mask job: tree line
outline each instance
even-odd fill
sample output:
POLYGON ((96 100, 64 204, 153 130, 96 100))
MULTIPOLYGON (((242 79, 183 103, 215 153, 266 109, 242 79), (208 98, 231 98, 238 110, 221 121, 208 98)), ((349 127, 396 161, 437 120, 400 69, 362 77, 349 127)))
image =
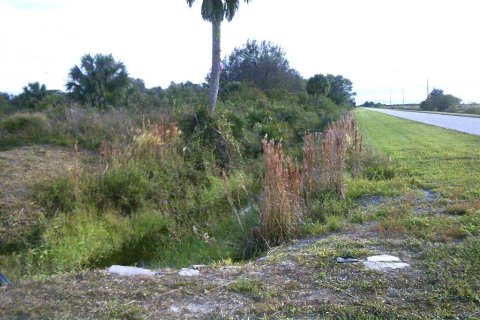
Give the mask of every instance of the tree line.
MULTIPOLYGON (((124 63, 118 61, 111 55, 98 54, 94 55, 86 54, 81 59, 79 64, 72 67, 69 72, 65 92, 57 90, 48 90, 45 85, 37 82, 29 83, 18 96, 14 96, 4 93, 0 93, 0 110, 43 110, 49 107, 73 101, 82 105, 102 109, 113 107, 152 106, 166 105, 175 106, 180 95, 186 103, 200 104, 208 102, 210 98, 210 86, 212 72, 206 76, 206 82, 200 85, 189 82, 177 84, 172 82, 166 90, 160 87, 146 88, 143 80, 131 78, 124 63)), ((244 45, 235 49, 221 61, 221 76, 219 80, 219 90, 220 98, 226 100, 228 96, 249 88, 254 88, 270 96, 290 94, 300 96, 308 94, 316 99, 317 107, 321 99, 328 98, 336 104, 347 108, 355 105, 352 82, 340 75, 329 75, 318 74, 307 80, 301 77, 298 71, 291 68, 285 52, 280 46, 267 41, 248 40, 244 45)))

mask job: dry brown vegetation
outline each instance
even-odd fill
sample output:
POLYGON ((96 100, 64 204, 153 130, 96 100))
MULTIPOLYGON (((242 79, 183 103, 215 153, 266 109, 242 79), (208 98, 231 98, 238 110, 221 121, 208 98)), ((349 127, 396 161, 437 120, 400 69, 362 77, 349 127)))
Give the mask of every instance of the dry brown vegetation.
POLYGON ((274 141, 263 140, 263 148, 265 160, 265 174, 261 199, 260 220, 260 228, 262 239, 268 246, 275 245, 291 238, 298 232, 298 226, 306 210, 306 206, 314 198, 319 198, 322 193, 332 193, 342 198, 345 198, 344 187, 345 164, 348 157, 355 175, 359 173, 362 149, 360 136, 357 129, 353 113, 346 113, 339 120, 328 125, 323 133, 308 133, 304 138, 302 169, 300 170, 298 165, 293 163, 290 158, 284 158, 282 144, 275 145, 274 141))
POLYGON ((346 161, 349 160, 351 168, 351 172, 353 176, 357 176, 361 169, 362 145, 362 140, 357 128, 353 113, 345 113, 338 121, 334 122, 327 126, 323 133, 310 133, 304 136, 303 159, 303 168, 302 173, 304 181, 304 187, 307 195, 317 194, 322 192, 333 193, 341 197, 345 197, 344 190, 344 177, 346 169, 346 161))
POLYGON ((263 148, 265 159, 265 173, 261 198, 260 217, 260 232, 262 239, 267 246, 273 246, 292 238, 297 233, 297 226, 302 217, 301 190, 302 178, 298 166, 292 163, 290 158, 284 159, 281 142, 276 147, 274 141, 263 140, 263 148))

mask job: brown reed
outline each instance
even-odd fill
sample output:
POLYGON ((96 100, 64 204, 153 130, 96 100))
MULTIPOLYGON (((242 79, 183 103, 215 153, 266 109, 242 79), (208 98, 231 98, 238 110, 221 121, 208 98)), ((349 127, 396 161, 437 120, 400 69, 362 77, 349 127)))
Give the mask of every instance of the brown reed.
POLYGON ((264 244, 268 247, 277 245, 292 238, 298 232, 298 225, 302 217, 301 192, 302 180, 302 176, 297 165, 293 164, 289 158, 284 159, 281 142, 276 147, 273 140, 267 141, 265 138, 262 142, 265 160, 265 174, 263 182, 263 187, 260 206, 260 222, 259 233, 264 244))
POLYGON ((308 207, 310 201, 313 197, 318 196, 321 191, 319 187, 319 181, 321 180, 322 172, 322 168, 321 164, 322 160, 322 134, 317 132, 318 133, 309 133, 304 136, 304 145, 302 149, 302 175, 303 187, 302 185, 304 199, 308 207))
POLYGON ((344 178, 347 160, 351 168, 352 175, 356 176, 360 174, 361 169, 362 149, 362 140, 358 130, 354 116, 351 111, 342 115, 340 119, 328 125, 322 134, 318 133, 308 133, 304 137, 302 176, 303 184, 303 195, 307 205, 312 197, 318 196, 321 192, 334 193, 341 197, 345 197, 344 178))
POLYGON ((320 182, 321 190, 334 193, 344 198, 344 184, 343 179, 345 164, 346 139, 344 123, 338 121, 330 124, 323 133, 322 146, 322 174, 320 182))

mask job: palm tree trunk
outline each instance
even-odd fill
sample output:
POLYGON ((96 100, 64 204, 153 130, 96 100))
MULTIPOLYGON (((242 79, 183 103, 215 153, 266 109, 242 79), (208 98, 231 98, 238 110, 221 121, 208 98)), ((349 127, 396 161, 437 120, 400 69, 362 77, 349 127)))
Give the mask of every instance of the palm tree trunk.
POLYGON ((221 21, 212 21, 212 64, 210 81, 209 88, 209 95, 208 99, 209 105, 212 111, 214 111, 216 105, 219 88, 220 75, 221 71, 221 21))

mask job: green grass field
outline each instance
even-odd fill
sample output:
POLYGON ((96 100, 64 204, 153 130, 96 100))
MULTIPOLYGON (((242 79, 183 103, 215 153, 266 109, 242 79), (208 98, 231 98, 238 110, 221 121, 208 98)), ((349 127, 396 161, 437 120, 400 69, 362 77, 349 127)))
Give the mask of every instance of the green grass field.
POLYGON ((359 109, 356 113, 358 123, 367 145, 371 145, 375 150, 392 159, 398 169, 403 184, 399 182, 400 185, 416 186, 438 192, 448 198, 460 200, 471 200, 480 198, 480 137, 422 124, 375 112, 359 109))

